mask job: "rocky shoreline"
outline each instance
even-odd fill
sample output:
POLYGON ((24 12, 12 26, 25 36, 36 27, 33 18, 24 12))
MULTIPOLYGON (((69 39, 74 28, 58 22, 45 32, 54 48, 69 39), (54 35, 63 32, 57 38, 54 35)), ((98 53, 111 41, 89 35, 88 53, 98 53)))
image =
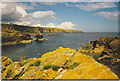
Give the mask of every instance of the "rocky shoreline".
POLYGON ((54 33, 59 33, 57 32, 62 33, 76 32, 80 32, 80 33, 84 31, 74 30, 61 29, 57 28, 50 28, 38 27, 26 26, 11 24, 1 24, 1 28, 2 32, 0 33, 2 33, 1 37, 2 35, 2 40, 1 44, 2 46, 9 45, 23 44, 32 43, 32 41, 36 41, 41 42, 46 40, 48 40, 44 38, 42 33, 44 32, 51 33, 51 32, 54 33), (29 36, 31 35, 35 35, 36 37, 33 39, 29 36))
POLYGON ((111 71, 108 67, 98 62, 92 57, 91 56, 80 53, 79 52, 74 50, 74 49, 59 47, 59 48, 51 52, 46 53, 41 56, 41 58, 33 58, 25 59, 27 60, 21 59, 21 60, 17 62, 13 62, 10 58, 6 57, 2 57, 1 60, 1 67, 2 71, 1 76, 2 74, 1 79, 3 80, 7 80, 5 79, 12 80, 10 79, 15 80, 13 79, 20 80, 26 80, 30 79, 35 80, 54 79, 114 79, 118 80, 119 79, 117 75, 111 71))
POLYGON ((33 33, 22 33, 13 29, 10 29, 2 27, 2 33, 1 31, 2 36, 1 34, 2 38, 1 46, 11 45, 24 44, 32 43, 33 42, 33 40, 33 39, 29 36, 31 35, 35 35, 36 37, 34 39, 36 38, 36 40, 34 40, 35 41, 45 41, 46 40, 43 36, 43 34, 38 31, 37 31, 33 33))
POLYGON ((46 40, 43 36, 43 34, 42 33, 38 33, 34 38, 33 40, 36 41, 41 42, 46 40))
POLYGON ((84 47, 80 47, 78 51, 81 53, 88 54, 92 54, 97 56, 95 59, 99 62, 107 66, 115 73, 119 76, 120 79, 120 50, 119 52, 120 46, 120 38, 119 36, 114 38, 110 37, 106 37, 108 38, 102 37, 96 40, 89 42, 91 43, 81 45, 84 47))

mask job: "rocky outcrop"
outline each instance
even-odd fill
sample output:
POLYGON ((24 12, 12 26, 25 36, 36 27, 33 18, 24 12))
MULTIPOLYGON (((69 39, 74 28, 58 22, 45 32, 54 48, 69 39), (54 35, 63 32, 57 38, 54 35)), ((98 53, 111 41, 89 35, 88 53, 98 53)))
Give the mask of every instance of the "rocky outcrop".
POLYGON ((120 50, 119 52, 120 46, 120 37, 116 37, 114 38, 110 37, 106 38, 104 37, 102 37, 94 41, 91 41, 90 43, 82 45, 84 47, 79 48, 79 50, 78 50, 80 53, 93 54, 96 56, 96 60, 101 63, 108 66, 108 67, 120 77, 120 69, 119 71, 120 65, 120 50))
POLYGON ((29 34, 22 34, 18 32, 19 31, 5 29, 5 30, 2 31, 2 41, 1 45, 3 46, 4 45, 10 45, 23 44, 32 43, 32 39, 29 34))
POLYGON ((43 35, 44 34, 40 33, 36 35, 33 40, 36 41, 41 42, 46 40, 43 36, 43 35))
POLYGON ((30 58, 26 60, 21 59, 19 62, 17 62, 7 61, 6 57, 2 57, 2 67, 3 65, 5 69, 2 69, 1 79, 18 79, 22 80, 29 79, 118 79, 117 75, 112 72, 109 68, 99 63, 92 57, 88 55, 83 54, 75 51, 75 50, 69 48, 65 48, 59 47, 59 48, 51 52, 46 53, 41 56, 41 58, 30 58), (5 65, 8 64, 7 66, 5 65), (8 63, 9 62, 11 63, 8 63))

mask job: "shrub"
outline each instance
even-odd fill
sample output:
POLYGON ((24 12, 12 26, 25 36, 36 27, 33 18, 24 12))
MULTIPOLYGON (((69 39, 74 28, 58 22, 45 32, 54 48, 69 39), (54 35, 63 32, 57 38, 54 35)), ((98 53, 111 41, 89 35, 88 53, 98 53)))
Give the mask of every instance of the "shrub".
POLYGON ((39 66, 41 62, 42 61, 39 60, 35 61, 35 66, 39 66))
POLYGON ((54 71, 59 71, 57 70, 61 67, 57 65, 53 65, 52 68, 54 71))
POLYGON ((9 70, 8 69, 6 78, 10 77, 12 74, 11 70, 9 70))
POLYGON ((30 64, 29 66, 34 66, 34 64, 30 64))
POLYGON ((61 67, 57 65, 52 65, 50 64, 43 67, 44 70, 51 68, 55 71, 59 71, 57 70, 61 67))
POLYGON ((74 68, 80 64, 80 62, 74 62, 74 64, 72 65, 70 65, 69 69, 73 69, 74 68))
POLYGON ((25 64, 29 62, 23 62, 25 63, 20 63, 21 66, 25 65, 25 64))
POLYGON ((50 64, 43 67, 44 70, 51 68, 53 66, 50 64))

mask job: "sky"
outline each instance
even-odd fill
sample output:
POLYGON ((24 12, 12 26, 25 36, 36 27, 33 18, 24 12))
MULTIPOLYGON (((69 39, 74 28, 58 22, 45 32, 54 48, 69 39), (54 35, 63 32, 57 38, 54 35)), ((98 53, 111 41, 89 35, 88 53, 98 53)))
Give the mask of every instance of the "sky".
POLYGON ((66 29, 81 30, 87 32, 118 32, 118 3, 116 2, 3 2, 2 5, 2 11, 1 18, 1 22, 6 23, 11 23, 21 25, 31 26, 44 27, 61 28, 66 29))

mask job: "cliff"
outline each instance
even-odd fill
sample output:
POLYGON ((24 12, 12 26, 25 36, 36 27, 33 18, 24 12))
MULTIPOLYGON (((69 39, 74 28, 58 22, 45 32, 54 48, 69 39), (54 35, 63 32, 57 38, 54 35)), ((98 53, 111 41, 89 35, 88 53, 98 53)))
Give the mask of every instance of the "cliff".
POLYGON ((101 63, 107 66, 120 77, 120 69, 119 71, 120 65, 120 50, 119 52, 120 46, 120 37, 116 37, 114 38, 110 37, 104 38, 106 37, 102 37, 98 39, 90 42, 91 43, 81 45, 84 47, 80 47, 78 51, 81 53, 90 54, 92 54, 96 56, 96 60, 101 63))
POLYGON ((4 26, 4 28, 13 29, 22 33, 35 34, 38 32, 45 33, 60 33, 67 32, 65 33, 72 32, 82 32, 84 31, 74 30, 70 30, 57 28, 49 28, 41 27, 27 26, 18 25, 12 24, 3 24, 1 25, 3 29, 4 26))
POLYGON ((30 34, 38 35, 39 33, 39 36, 43 37, 38 39, 41 40, 43 40, 41 41, 45 40, 45 39, 42 34, 43 33, 38 32, 40 31, 35 31, 33 32, 32 30, 28 31, 27 29, 23 28, 24 29, 18 28, 16 30, 16 26, 15 29, 13 25, 7 25, 3 24, 5 25, 1 27, 2 33, 1 31, 2 44, 1 42, 2 47, 4 45, 10 45, 23 44, 32 43, 33 40, 30 36, 30 34))
POLYGON ((2 63, 1 66, 2 71, 1 76, 2 74, 1 78, 2 80, 7 79, 18 79, 23 80, 33 79, 31 80, 38 79, 73 79, 118 79, 117 75, 112 72, 109 68, 104 65, 99 63, 92 57, 88 55, 83 54, 75 51, 75 50, 69 48, 65 48, 59 47, 59 48, 51 52, 46 53, 41 56, 41 58, 31 58, 24 60, 22 59, 18 62, 13 62, 10 58, 6 57, 2 57, 1 60, 2 63))
POLYGON ((14 30, 10 30, 7 28, 2 28, 1 36, 2 40, 1 46, 2 45, 9 45, 22 44, 31 43, 32 41, 32 37, 31 39, 29 34, 23 34, 18 31, 17 31, 13 29, 14 30))

